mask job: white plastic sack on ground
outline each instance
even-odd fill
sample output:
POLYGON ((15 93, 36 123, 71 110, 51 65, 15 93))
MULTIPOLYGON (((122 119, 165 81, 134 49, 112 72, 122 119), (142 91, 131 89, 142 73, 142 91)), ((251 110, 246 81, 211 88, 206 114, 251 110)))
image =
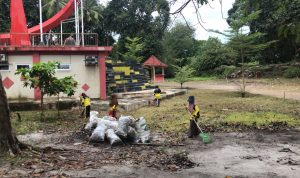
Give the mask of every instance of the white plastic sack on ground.
POLYGON ((141 141, 143 143, 148 143, 150 140, 150 131, 146 123, 146 119, 145 121, 144 117, 140 117, 139 121, 137 122, 136 123, 136 128, 138 136, 138 141, 141 141))
POLYGON ((86 124, 85 129, 86 131, 91 132, 93 129, 94 128, 98 127, 97 126, 97 122, 90 122, 86 124))
POLYGON ((117 121, 113 121, 104 119, 100 119, 97 124, 98 125, 103 124, 109 129, 117 130, 118 126, 118 122, 117 121))
POLYGON ((112 121, 116 121, 116 118, 109 116, 105 116, 101 119, 112 121))
POLYGON ((129 126, 128 128, 128 132, 127 137, 130 141, 136 142, 137 140, 137 134, 136 130, 132 127, 129 126))
POLYGON ((118 128, 115 133, 119 136, 123 138, 126 138, 128 133, 128 130, 129 126, 132 126, 134 122, 134 121, 131 116, 121 116, 118 121, 118 128))
POLYGON ((90 113, 90 117, 89 121, 92 122, 93 122, 98 119, 98 116, 99 112, 95 111, 91 111, 90 113))
POLYGON ((109 141, 112 146, 120 144, 122 144, 122 140, 116 135, 113 129, 109 129, 106 131, 106 135, 109 141))
POLYGON ((91 110, 90 115, 89 123, 86 124, 85 129, 85 130, 90 132, 95 128, 97 127, 97 123, 100 119, 98 118, 98 114, 100 114, 96 111, 92 111, 91 110))
POLYGON ((90 141, 95 142, 103 142, 105 138, 105 133, 107 129, 107 128, 104 124, 100 124, 100 126, 99 124, 93 132, 90 138, 90 141))

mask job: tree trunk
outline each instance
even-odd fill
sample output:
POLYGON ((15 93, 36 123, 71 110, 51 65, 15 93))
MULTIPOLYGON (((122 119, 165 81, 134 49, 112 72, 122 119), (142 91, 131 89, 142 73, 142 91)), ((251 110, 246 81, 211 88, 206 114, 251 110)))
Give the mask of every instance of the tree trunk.
POLYGON ((12 130, 10 118, 10 113, 8 104, 7 99, 6 93, 3 87, 1 73, 0 75, 0 121, 0 152, 4 153, 9 151, 14 154, 18 154, 20 151, 19 145, 18 141, 16 137, 12 132, 12 130))
POLYGON ((60 99, 59 95, 58 93, 57 104, 57 108, 58 114, 58 118, 60 118, 60 108, 58 107, 60 107, 59 103, 60 104, 59 98, 60 99))
POLYGON ((40 119, 41 121, 45 121, 44 118, 44 102, 43 104, 44 100, 44 93, 45 92, 41 91, 41 112, 40 119))
POLYGON ((241 50, 242 64, 241 68, 242 76, 242 83, 241 94, 243 99, 245 96, 245 90, 246 86, 245 82, 245 78, 244 74, 245 76, 244 67, 244 52, 242 48, 241 50))
POLYGON ((181 84, 181 90, 183 87, 183 83, 179 83, 181 84))

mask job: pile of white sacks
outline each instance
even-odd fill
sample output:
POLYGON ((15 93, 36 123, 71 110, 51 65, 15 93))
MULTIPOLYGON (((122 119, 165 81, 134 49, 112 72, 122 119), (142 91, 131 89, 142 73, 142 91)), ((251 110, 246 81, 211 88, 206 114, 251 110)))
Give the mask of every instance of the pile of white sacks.
POLYGON ((91 111, 89 123, 85 126, 85 130, 91 133, 90 142, 104 142, 106 137, 108 141, 109 141, 111 145, 115 145, 122 144, 124 140, 129 141, 136 143, 146 143, 150 141, 150 132, 147 126, 145 119, 142 117, 136 120, 131 116, 121 116, 117 121, 115 118, 108 116, 104 116, 103 118, 99 118, 98 115, 99 113, 96 111, 91 111))

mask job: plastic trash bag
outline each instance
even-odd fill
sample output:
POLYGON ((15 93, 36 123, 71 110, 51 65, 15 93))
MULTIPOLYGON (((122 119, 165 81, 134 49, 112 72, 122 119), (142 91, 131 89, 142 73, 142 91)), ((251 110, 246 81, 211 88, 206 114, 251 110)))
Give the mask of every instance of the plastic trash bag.
POLYGON ((94 130, 97 126, 97 122, 90 122, 88 123, 87 123, 84 129, 89 132, 93 131, 93 128, 94 130))
POLYGON ((104 119, 100 119, 97 123, 97 125, 99 125, 103 124, 109 129, 117 130, 118 126, 118 122, 117 121, 113 121, 104 119))
POLYGON ((128 129, 127 139, 131 141, 136 142, 137 140, 137 134, 136 130, 132 127, 129 126, 128 129))
POLYGON ((138 142, 147 143, 150 141, 150 131, 146 123, 146 119, 145 121, 144 117, 140 117, 139 121, 137 122, 136 123, 136 129, 138 137, 138 142))
POLYGON ((106 134, 107 138, 112 146, 122 144, 122 140, 116 135, 113 129, 108 129, 106 132, 106 134))
POLYGON ((105 116, 101 119, 112 121, 116 121, 116 118, 109 116, 105 116))
POLYGON ((96 122, 94 121, 98 119, 98 116, 99 112, 95 111, 91 111, 90 113, 90 117, 89 121, 92 122, 96 122))
POLYGON ((118 128, 115 133, 119 136, 123 138, 126 138, 128 133, 128 130, 129 126, 133 125, 134 121, 133 121, 132 117, 128 116, 121 116, 118 121, 118 128))
POLYGON ((105 133, 107 129, 108 128, 104 125, 106 124, 100 124, 100 126, 99 124, 93 132, 90 138, 90 141, 95 142, 103 142, 105 138, 105 133))

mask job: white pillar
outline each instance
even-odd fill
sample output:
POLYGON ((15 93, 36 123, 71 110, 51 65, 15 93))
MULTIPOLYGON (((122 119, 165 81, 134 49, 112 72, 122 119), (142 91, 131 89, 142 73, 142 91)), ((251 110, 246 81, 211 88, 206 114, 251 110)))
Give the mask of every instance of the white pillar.
POLYGON ((75 44, 78 45, 78 9, 77 0, 75 0, 74 3, 74 7, 75 21, 75 44))
POLYGON ((63 46, 63 21, 61 21, 61 37, 60 38, 61 42, 61 46, 63 46))
POLYGON ((40 39, 41 37, 40 41, 42 45, 44 43, 43 36, 43 27, 42 22, 43 24, 42 13, 42 0, 39 0, 39 6, 40 20, 40 39))
POLYGON ((82 29, 82 46, 84 46, 85 45, 84 40, 84 17, 83 4, 83 0, 80 1, 81 5, 81 23, 82 27, 81 25, 82 29))

